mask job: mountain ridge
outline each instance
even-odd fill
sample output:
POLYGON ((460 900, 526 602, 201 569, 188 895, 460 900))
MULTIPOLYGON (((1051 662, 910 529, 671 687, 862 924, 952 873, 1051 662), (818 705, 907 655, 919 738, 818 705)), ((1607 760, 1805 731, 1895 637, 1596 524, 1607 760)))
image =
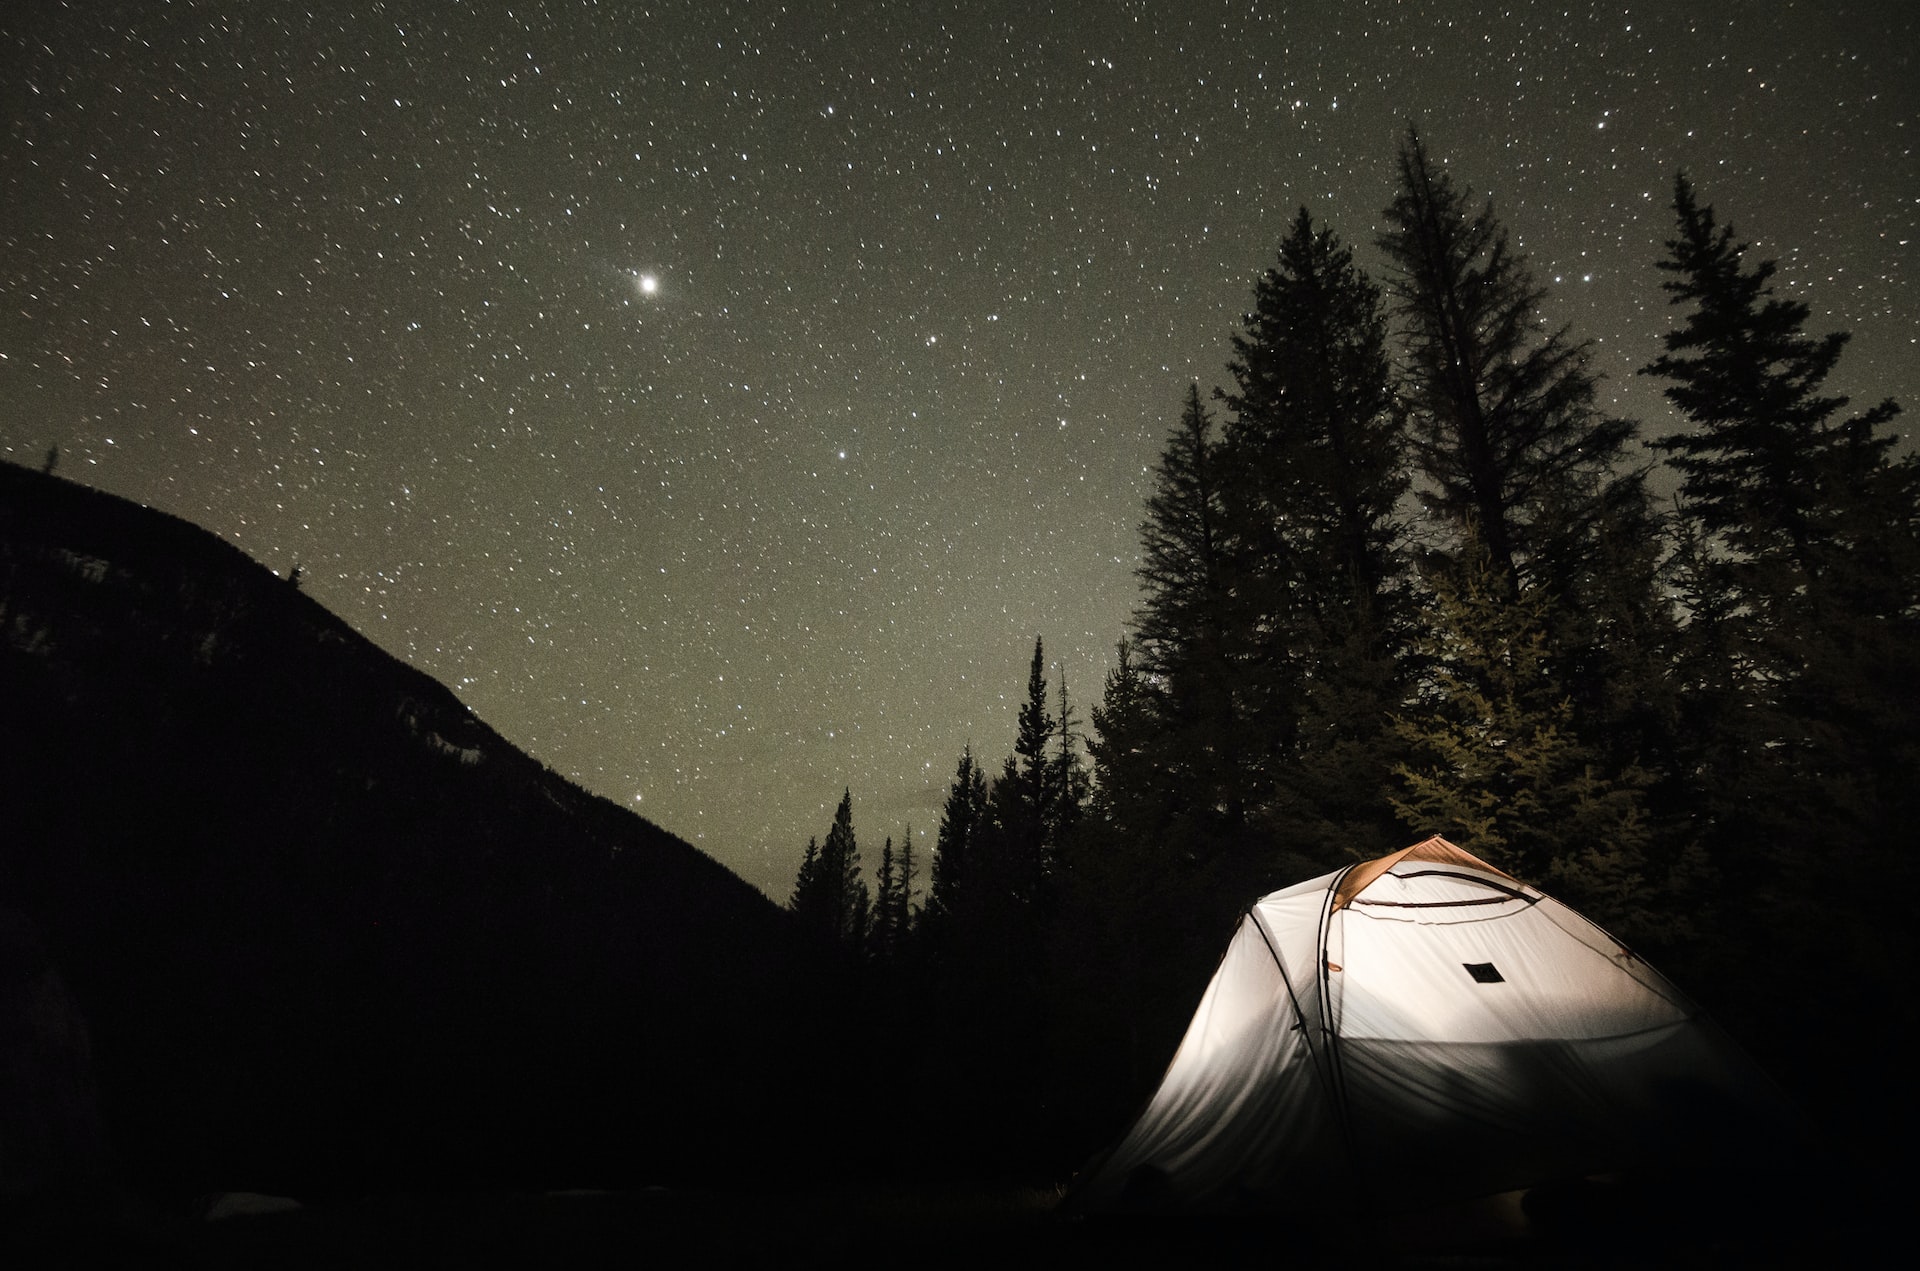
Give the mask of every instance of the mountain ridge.
MULTIPOLYGON (((776 904, 696 848, 537 762, 480 720, 448 688, 374 644, 294 585, 192 523, 46 474, 0 464, 0 720, 15 758, 1 767, 0 915, 39 946, 85 1022, 101 1131, 92 1148, 6 1147, 29 1182, 99 1165, 101 1150, 156 1187, 320 1188, 453 1175, 472 1181, 689 1177, 736 1165, 739 1142, 759 1143, 766 1169, 818 1136, 794 1089, 834 1050, 831 970, 776 904)), ((29 988, 0 1003, 32 1034, 29 988)), ((73 1046, 48 1033, 45 1062, 70 1065, 73 1046)), ((65 1124, 81 1144, 88 1113, 76 1104, 65 1124)))

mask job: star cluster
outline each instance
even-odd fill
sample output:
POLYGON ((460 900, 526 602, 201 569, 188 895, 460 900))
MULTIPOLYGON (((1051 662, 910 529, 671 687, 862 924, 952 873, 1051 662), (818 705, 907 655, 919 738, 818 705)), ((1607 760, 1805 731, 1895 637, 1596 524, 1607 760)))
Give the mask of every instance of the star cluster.
POLYGON ((1669 321, 1655 268, 1680 167, 1814 308, 1814 328, 1855 330, 1837 389, 1920 404, 1910 263, 1920 222, 1920 12, 1904 4, 1279 3, 1149 0, 1042 4, 873 0, 455 3, 25 3, 1 15, 0 455, 35 466, 57 444, 62 474, 201 522, 302 584, 376 641, 452 686, 477 713, 545 762, 681 834, 777 897, 847 785, 863 837, 931 830, 954 758, 969 740, 991 764, 1006 750, 1034 636, 1089 705, 1135 600, 1136 536, 1152 465, 1188 381, 1220 382, 1230 333, 1293 211, 1303 203, 1378 265, 1372 243, 1406 122, 1499 212, 1547 287, 1546 317, 1594 340, 1613 406, 1664 432, 1672 417, 1634 374, 1669 321))

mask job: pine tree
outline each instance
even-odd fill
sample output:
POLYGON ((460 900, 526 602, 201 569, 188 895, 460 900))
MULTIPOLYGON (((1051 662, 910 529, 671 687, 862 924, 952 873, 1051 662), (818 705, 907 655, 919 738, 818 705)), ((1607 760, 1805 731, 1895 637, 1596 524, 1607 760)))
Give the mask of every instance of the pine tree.
POLYGON ((1160 748, 1155 744, 1162 730, 1162 703, 1139 662, 1134 645, 1124 638, 1117 643, 1115 664, 1107 671, 1101 701, 1091 710, 1094 735, 1087 744, 1095 769, 1088 814, 1122 839, 1144 841, 1158 834, 1173 804, 1163 786, 1163 769, 1159 761, 1160 748))
POLYGON ((1509 599, 1502 571, 1488 553, 1471 545, 1456 566, 1436 573, 1421 650, 1429 667, 1421 697, 1396 725, 1413 754, 1397 771, 1401 784, 1393 803, 1413 834, 1442 833, 1512 874, 1548 888, 1623 935, 1643 932, 1649 919, 1642 891, 1648 833, 1644 799, 1645 775, 1635 768, 1613 775, 1574 729, 1572 704, 1552 670, 1546 631, 1549 593, 1537 586, 1509 599))
POLYGON ((1682 654, 1691 763, 1710 822, 1714 857, 1739 912, 1770 927, 1804 925, 1804 907, 1840 903, 1838 878, 1911 876, 1910 855, 1882 847, 1900 840, 1920 810, 1913 777, 1920 764, 1920 539, 1920 458, 1896 455, 1889 425, 1900 409, 1890 400, 1847 417, 1848 398, 1824 390, 1849 337, 1807 335, 1808 305, 1775 294, 1773 260, 1748 263, 1747 248, 1680 176, 1675 185, 1676 237, 1668 241, 1664 289, 1686 315, 1663 339, 1664 352, 1642 371, 1667 381, 1664 392, 1690 426, 1656 441, 1678 473, 1687 548, 1682 557, 1687 619, 1682 654))
POLYGON ((1820 392, 1850 336, 1839 331, 1817 339, 1803 332, 1809 307, 1773 294, 1774 260, 1763 260, 1748 269, 1732 226, 1716 224, 1712 207, 1701 207, 1684 175, 1676 178, 1674 208, 1680 227, 1659 267, 1671 276, 1663 285, 1673 304, 1693 306, 1683 323, 1663 336, 1665 351, 1642 371, 1670 381, 1664 393, 1694 426, 1655 441, 1680 473, 1688 514, 1738 559, 1784 557, 1806 567, 1810 548, 1833 531, 1833 513, 1850 492, 1835 483, 1862 479, 1886 463, 1894 438, 1879 431, 1899 410, 1890 399, 1847 421, 1835 420, 1849 399, 1820 392))
POLYGON ((1142 604, 1133 617, 1140 667, 1159 699, 1157 748, 1169 778, 1163 789, 1178 787, 1193 813, 1216 822, 1216 836, 1230 836, 1244 823, 1247 808, 1258 801, 1254 768, 1248 753, 1244 712, 1235 694, 1248 626, 1236 611, 1217 447, 1211 437, 1212 421, 1201 402, 1197 385, 1190 385, 1180 420, 1163 447, 1142 530, 1142 604))
POLYGON ((1699 202, 1684 176, 1676 179, 1674 207, 1679 229, 1661 266, 1673 304, 1691 307, 1681 325, 1664 335, 1665 350, 1643 372, 1667 380, 1666 395, 1694 427, 1657 441, 1681 476, 1682 506, 1703 542, 1691 577, 1702 604, 1723 616, 1716 631, 1735 650, 1727 665, 1746 664, 1747 684, 1726 697, 1773 720, 1761 768, 1798 760, 1806 776, 1843 779, 1855 760, 1914 753, 1916 726, 1912 710, 1880 710, 1916 672, 1916 624, 1920 624, 1920 458, 1892 454, 1895 438, 1885 427, 1900 410, 1891 400, 1844 419, 1848 398, 1821 392, 1849 337, 1840 331, 1817 339, 1803 332, 1809 306, 1774 294, 1775 261, 1745 262, 1746 247, 1699 202), (1845 762, 1822 754, 1821 736, 1834 741, 1854 728, 1831 708, 1854 702, 1854 722, 1870 731, 1845 762))
POLYGON ((823 872, 834 885, 836 899, 835 926, 838 939, 856 951, 863 951, 870 923, 870 892, 861 875, 861 861, 852 824, 850 788, 844 792, 832 825, 821 849, 823 872))
POLYGON ((1339 638, 1352 628, 1384 633, 1401 565, 1396 545, 1402 531, 1395 509, 1408 484, 1403 426, 1395 411, 1379 290, 1353 262, 1352 252, 1329 229, 1317 229, 1303 207, 1280 248, 1278 261, 1256 284, 1254 308, 1232 339, 1234 392, 1220 394, 1235 416, 1226 431, 1223 459, 1236 478, 1229 483, 1233 528, 1244 537, 1251 569, 1273 571, 1260 602, 1297 609, 1289 628, 1312 639, 1339 638), (1280 594, 1290 587, 1304 594, 1289 603, 1280 594))
POLYGON ((1018 715, 1015 744, 989 794, 988 832, 983 836, 977 878, 981 898, 1003 938, 1012 938, 1012 926, 1025 926, 1029 919, 1011 917, 1014 911, 1033 911, 1041 902, 1042 889, 1053 866, 1048 832, 1054 801, 1048 752, 1055 724, 1048 711, 1043 640, 1036 638, 1024 701, 1018 715))
MULTIPOLYGON (((1379 241, 1396 268, 1392 283, 1404 345, 1403 380, 1423 501, 1446 533, 1422 568, 1433 594, 1426 625, 1456 623, 1474 607, 1502 600, 1538 634, 1541 661, 1559 698, 1535 704, 1528 727, 1541 748, 1499 753, 1515 798, 1537 801, 1557 794, 1524 787, 1516 764, 1531 755, 1535 778, 1559 765, 1569 793, 1583 791, 1566 815, 1603 822, 1630 803, 1619 830, 1632 866, 1599 872, 1622 879, 1645 873, 1650 850, 1663 877, 1687 858, 1685 819, 1675 811, 1654 843, 1648 800, 1658 778, 1674 775, 1672 698, 1673 622, 1658 572, 1662 528, 1648 495, 1645 469, 1626 462, 1637 425, 1600 412, 1588 346, 1542 324, 1538 309, 1545 295, 1488 204, 1473 212, 1468 195, 1433 165, 1418 134, 1410 130, 1399 154, 1401 189, 1387 212, 1389 228, 1379 241)), ((1572 868, 1544 844, 1521 854, 1523 870, 1572 868)), ((1429 707, 1467 686, 1441 668, 1423 700, 1429 707)), ((1417 761, 1408 770, 1438 772, 1464 790, 1472 782, 1417 761)), ((1423 720, 1417 702, 1410 722, 1445 729, 1445 718, 1423 720)))
POLYGON ((1154 674, 1174 679, 1198 672, 1189 669, 1218 656, 1227 628, 1224 529, 1222 525, 1221 489, 1210 417, 1201 401, 1197 384, 1191 384, 1178 424, 1163 447, 1142 530, 1142 563, 1137 574, 1145 596, 1134 618, 1139 651, 1154 674))
POLYGON ((897 954, 901 930, 897 925, 899 902, 899 881, 896 876, 893 841, 890 836, 884 842, 879 866, 876 873, 874 898, 867 952, 875 961, 890 962, 897 954))
POLYGON ((914 903, 914 890, 917 867, 915 860, 913 829, 909 823, 904 829, 900 848, 896 860, 893 911, 889 924, 894 937, 896 952, 902 950, 912 939, 916 930, 918 910, 914 903))
MULTIPOLYGON (((1674 304, 1691 306, 1682 324, 1664 336, 1665 350, 1643 372, 1669 381, 1664 393, 1693 426, 1656 441, 1682 476, 1683 507, 1705 542, 1693 579, 1731 616, 1732 633, 1761 679, 1782 692, 1834 651, 1817 647, 1823 635, 1849 635, 1893 650, 1910 639, 1920 595, 1920 458, 1892 455, 1895 438, 1885 427, 1900 411, 1891 399, 1843 420, 1848 398, 1821 392, 1849 337, 1840 331, 1817 339, 1803 332, 1809 306, 1774 295, 1775 261, 1745 265, 1746 247, 1701 204, 1684 176, 1676 179, 1674 208, 1680 229, 1660 267, 1672 276, 1663 284, 1674 304)), ((1779 693, 1768 693, 1773 705, 1786 705, 1779 693)))
POLYGON ((1033 817, 1036 823, 1044 820, 1048 791, 1048 771, 1047 754, 1055 723, 1047 709, 1047 689, 1043 638, 1036 637, 1027 686, 1027 697, 1019 712, 1015 745, 1018 775, 1027 786, 1033 817))
POLYGON ((1379 290, 1354 263, 1351 251, 1302 208, 1255 291, 1254 307, 1233 339, 1235 391, 1219 395, 1235 413, 1220 450, 1229 575, 1238 598, 1237 617, 1253 641, 1237 677, 1247 725, 1277 800, 1265 815, 1277 838, 1305 848, 1305 858, 1330 862, 1372 847, 1393 821, 1382 790, 1397 749, 1384 721, 1400 699, 1408 590, 1397 506, 1408 485, 1404 426, 1393 397, 1379 290))
POLYGON ((883 963, 897 962, 905 956, 914 930, 914 909, 912 900, 915 872, 912 829, 909 824, 905 829, 897 853, 891 836, 885 840, 876 874, 867 953, 872 960, 883 963))
POLYGON ((1071 703, 1064 670, 1058 688, 1059 712, 1055 720, 1055 748, 1049 771, 1049 785, 1052 795, 1047 833, 1052 859, 1057 867, 1084 812, 1091 794, 1091 776, 1082 752, 1085 740, 1071 703))
POLYGON ((963 749, 945 803, 937 834, 935 852, 923 919, 932 939, 944 942, 965 912, 976 871, 976 861, 986 820, 988 799, 984 773, 975 762, 970 745, 963 749))
POLYGON ((857 952, 864 950, 870 926, 870 893, 861 873, 861 863, 852 823, 850 788, 844 793, 824 843, 810 839, 788 908, 810 929, 857 952))
POLYGON ((824 894, 821 882, 818 844, 816 838, 810 837, 797 873, 795 885, 787 908, 811 928, 824 929, 828 924, 828 919, 823 916, 824 894))
POLYGON ((1389 288, 1397 304, 1405 350, 1403 389, 1410 412, 1412 446, 1428 510, 1457 535, 1470 533, 1490 558, 1510 597, 1528 580, 1550 583, 1575 573, 1591 522, 1604 506, 1603 492, 1634 432, 1633 424, 1598 413, 1588 347, 1542 326, 1537 311, 1544 294, 1488 204, 1472 213, 1468 195, 1432 164, 1417 131, 1410 130, 1399 151, 1400 191, 1385 213, 1389 228, 1378 241, 1395 268, 1389 288))

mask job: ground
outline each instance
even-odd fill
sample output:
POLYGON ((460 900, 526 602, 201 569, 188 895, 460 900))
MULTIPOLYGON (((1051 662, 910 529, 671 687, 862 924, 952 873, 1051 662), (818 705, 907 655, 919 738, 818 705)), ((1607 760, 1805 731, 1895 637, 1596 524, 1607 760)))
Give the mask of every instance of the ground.
MULTIPOLYGON (((99 1210, 88 1222, 40 1222, 0 1242, 9 1265, 109 1265, 223 1269, 458 1266, 556 1267, 642 1264, 671 1267, 1171 1267, 1284 1262, 1290 1268, 1323 1266, 1581 1268, 1812 1266, 1869 1258, 1875 1246, 1872 1217, 1876 1189, 1893 1203, 1895 1187, 1883 1179, 1879 1187, 1829 1189, 1851 1206, 1843 1223, 1800 1184, 1798 1197, 1652 1195, 1610 1184, 1577 1185, 1526 1203, 1517 1193, 1432 1214, 1401 1205, 1388 1220, 1292 1224, 1267 1219, 1074 1217, 1061 1211, 1055 1190, 1011 1187, 902 1186, 741 1192, 657 1190, 376 1196, 287 1207, 251 1197, 203 1198, 198 1213, 164 1212, 132 1200, 99 1210), (209 1220, 208 1211, 239 1211, 209 1220)), ((1383 1192, 1417 1190, 1418 1170, 1399 1181, 1383 1180, 1383 1192)))

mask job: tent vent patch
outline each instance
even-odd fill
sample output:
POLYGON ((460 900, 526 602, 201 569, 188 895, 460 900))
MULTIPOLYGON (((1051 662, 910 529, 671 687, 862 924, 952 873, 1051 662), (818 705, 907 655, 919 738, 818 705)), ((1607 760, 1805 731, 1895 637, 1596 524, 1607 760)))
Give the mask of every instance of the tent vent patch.
POLYGON ((1504 982, 1504 977, 1492 963, 1469 963, 1463 965, 1472 978, 1478 983, 1487 984, 1504 982))

